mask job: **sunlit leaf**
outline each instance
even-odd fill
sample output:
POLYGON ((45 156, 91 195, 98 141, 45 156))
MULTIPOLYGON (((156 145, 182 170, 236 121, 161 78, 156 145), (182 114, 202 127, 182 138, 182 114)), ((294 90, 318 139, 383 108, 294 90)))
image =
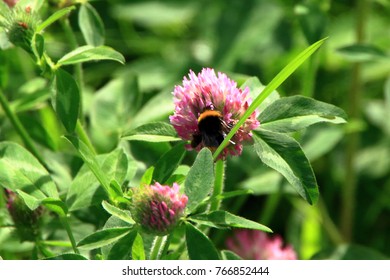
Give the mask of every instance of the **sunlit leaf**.
POLYGON ((59 199, 53 198, 46 198, 42 200, 42 205, 46 206, 45 207, 59 215, 60 217, 64 217, 67 215, 68 211, 68 209, 65 203, 59 199))
POLYGON ((134 224, 135 223, 130 214, 129 211, 126 211, 118 208, 112 205, 105 201, 103 201, 102 204, 103 208, 109 213, 114 216, 130 224, 134 224))
POLYGON ((110 228, 97 231, 86 237, 80 241, 77 245, 80 249, 86 249, 90 250, 92 249, 99 248, 112 243, 121 238, 129 233, 132 229, 131 227, 120 227, 116 228, 110 228))
POLYGON ((70 6, 57 11, 44 21, 40 24, 38 26, 36 29, 37 34, 49 26, 53 23, 66 15, 71 11, 75 9, 75 6, 70 6))
POLYGON ((302 96, 292 96, 279 99, 274 102, 262 111, 258 118, 261 124, 261 128, 264 129, 284 133, 298 131, 303 129, 311 125, 322 122, 327 122, 336 124, 345 123, 347 116, 343 110, 333 105, 302 96))
POLYGON ((243 228, 250 229, 259 230, 267 232, 273 232, 270 228, 261 224, 244 218, 230 213, 226 211, 219 210, 215 211, 205 214, 198 214, 190 218, 196 221, 205 221, 211 224, 216 226, 217 228, 222 227, 228 227, 243 228))
POLYGON ((21 146, 15 143, 6 141, 1 143, 0 144, 0 185, 13 191, 20 190, 38 200, 41 200, 48 197, 54 198, 58 198, 58 191, 48 172, 31 153, 21 146))
POLYGON ((253 137, 255 142, 254 146, 255 150, 263 163, 281 173, 298 193, 311 204, 316 203, 319 195, 318 188, 315 176, 311 166, 300 146, 298 142, 291 137, 285 134, 268 131, 260 129, 260 130, 255 131, 253 137))
POLYGON ((85 163, 96 177, 108 195, 112 198, 116 196, 115 193, 112 193, 110 185, 110 181, 106 174, 101 167, 98 162, 95 155, 93 153, 88 147, 88 146, 75 136, 69 135, 65 137, 74 147, 81 157, 85 163))
POLYGON ((113 60, 123 64, 125 63, 125 59, 122 54, 121 54, 110 47, 104 46, 100 46, 96 47, 87 45, 88 46, 83 46, 76 49, 65 55, 57 62, 57 66, 81 63, 86 62, 104 60, 113 60))
POLYGON ((122 149, 117 149, 108 154, 94 157, 94 155, 86 153, 83 157, 90 158, 91 163, 85 163, 81 168, 72 182, 67 195, 67 203, 71 211, 73 211, 93 205, 101 204, 102 201, 109 198, 105 189, 101 187, 103 181, 109 185, 110 178, 114 178, 117 182, 123 183, 125 179, 129 161, 122 149), (100 182, 97 176, 100 176, 100 182))
POLYGON ((163 122, 152 122, 138 127, 132 130, 125 132, 122 136, 123 139, 128 140, 134 140, 150 142, 162 142, 175 141, 179 141, 182 139, 178 137, 177 138, 177 134, 174 128, 170 124, 163 122))
POLYGON ((88 2, 81 4, 78 16, 78 20, 80 29, 87 44, 94 46, 99 46, 104 44, 105 32, 104 26, 103 22, 98 13, 93 6, 92 6, 88 2))

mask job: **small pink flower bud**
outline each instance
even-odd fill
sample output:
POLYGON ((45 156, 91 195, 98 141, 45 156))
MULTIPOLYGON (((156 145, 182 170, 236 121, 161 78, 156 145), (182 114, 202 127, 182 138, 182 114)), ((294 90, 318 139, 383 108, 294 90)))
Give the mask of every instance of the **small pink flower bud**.
POLYGON ((43 213, 43 209, 41 206, 33 211, 28 208, 23 199, 19 197, 16 193, 6 189, 5 192, 7 200, 7 208, 15 226, 16 231, 22 241, 34 241, 39 234, 39 229, 41 217, 43 213))
POLYGON ((188 200, 187 196, 179 193, 179 185, 175 182, 172 188, 158 183, 148 186, 143 186, 133 189, 132 204, 131 210, 134 220, 141 225, 143 229, 147 232, 158 235, 166 235, 176 226, 180 218, 183 217, 185 208, 188 200))

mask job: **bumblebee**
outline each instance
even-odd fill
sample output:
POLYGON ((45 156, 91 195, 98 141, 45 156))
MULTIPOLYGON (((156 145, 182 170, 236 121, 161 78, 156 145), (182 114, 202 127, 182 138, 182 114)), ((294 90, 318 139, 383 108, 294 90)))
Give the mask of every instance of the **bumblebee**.
MULTIPOLYGON (((207 109, 199 115, 198 120, 198 126, 199 132, 198 134, 194 134, 191 143, 192 148, 196 148, 201 143, 206 147, 214 149, 218 147, 222 142, 230 131, 233 126, 232 122, 228 124, 223 120, 222 113, 216 110, 207 109)), ((234 142, 230 141, 230 143, 235 144, 234 142)))

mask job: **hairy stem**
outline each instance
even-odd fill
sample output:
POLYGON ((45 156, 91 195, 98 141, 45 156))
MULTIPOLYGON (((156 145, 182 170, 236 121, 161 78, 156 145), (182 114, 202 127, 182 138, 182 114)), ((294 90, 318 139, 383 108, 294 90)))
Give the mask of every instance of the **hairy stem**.
POLYGON ((150 256, 150 260, 158 260, 161 256, 165 246, 164 245, 167 239, 167 237, 165 236, 157 236, 154 241, 151 252, 150 256))
POLYGON ((217 198, 221 193, 222 195, 224 184, 224 174, 225 164, 223 160, 218 160, 215 165, 215 177, 214 188, 212 196, 214 199, 211 204, 210 207, 210 211, 214 211, 219 209, 221 204, 221 200, 217 198))

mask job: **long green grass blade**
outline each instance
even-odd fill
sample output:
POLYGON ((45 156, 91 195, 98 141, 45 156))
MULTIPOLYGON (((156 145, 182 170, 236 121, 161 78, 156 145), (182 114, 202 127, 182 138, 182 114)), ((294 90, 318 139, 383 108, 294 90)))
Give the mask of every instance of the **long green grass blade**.
POLYGON ((213 158, 216 159, 221 152, 241 126, 246 120, 266 98, 284 82, 296 69, 318 49, 324 42, 328 38, 325 38, 318 41, 307 48, 303 51, 297 56, 275 76, 275 77, 263 90, 255 99, 249 107, 242 117, 237 123, 231 130, 224 140, 216 150, 213 155, 213 158))

